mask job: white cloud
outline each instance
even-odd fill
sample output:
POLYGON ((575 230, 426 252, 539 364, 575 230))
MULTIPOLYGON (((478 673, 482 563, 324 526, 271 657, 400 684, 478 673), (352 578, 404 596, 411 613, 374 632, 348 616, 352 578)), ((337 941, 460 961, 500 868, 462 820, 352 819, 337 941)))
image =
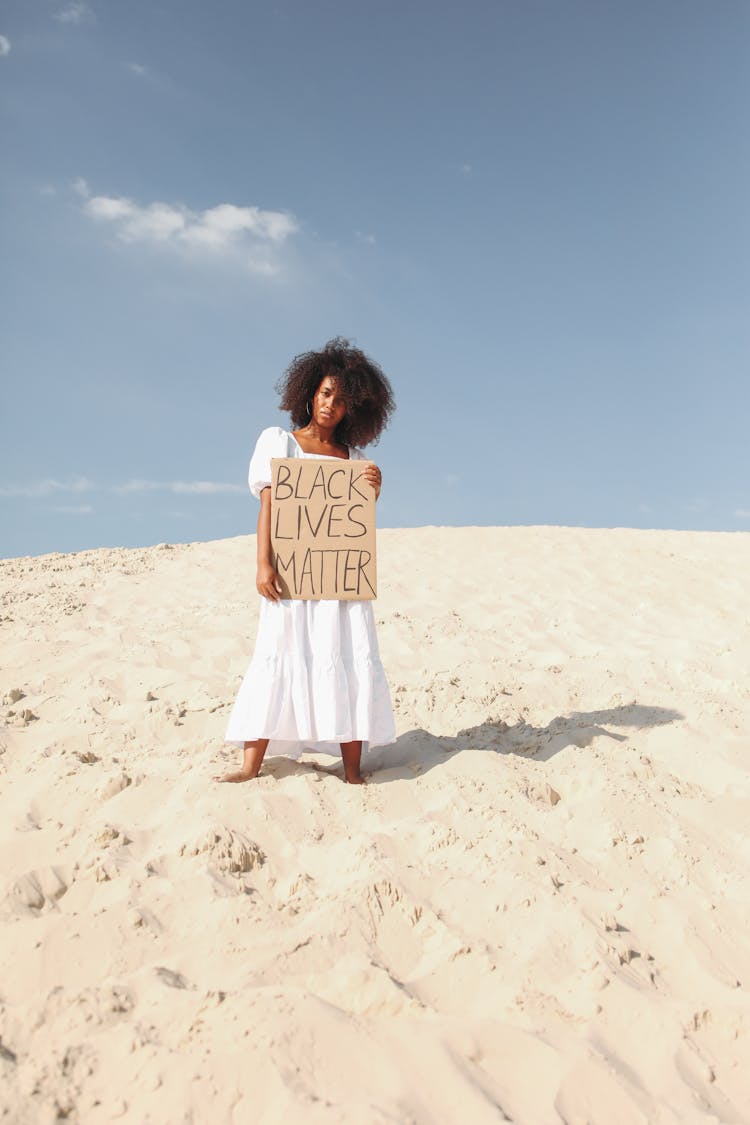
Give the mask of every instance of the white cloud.
POLYGON ((238 206, 231 204, 221 204, 194 216, 190 216, 191 220, 185 228, 184 237, 188 241, 216 246, 224 246, 243 233, 248 233, 257 238, 280 243, 297 230, 297 224, 293 217, 284 212, 272 211, 265 211, 253 206, 238 206))
POLYGON ((463 163, 461 166, 461 172, 465 175, 471 175, 473 169, 471 163, 463 163))
POLYGON ((739 508, 734 511, 734 515, 736 518, 745 520, 746 519, 750 520, 750 510, 748 509, 739 508))
POLYGON ((58 514, 69 515, 85 515, 92 514, 94 509, 89 505, 70 505, 68 506, 56 506, 51 510, 58 514))
POLYGON ((355 236, 358 242, 363 243, 367 245, 376 245, 376 237, 371 234, 365 234, 359 231, 355 231, 355 236))
POLYGON ((95 486, 86 477, 72 477, 67 481, 59 481, 55 479, 47 479, 22 486, 0 486, 0 497, 39 497, 48 496, 60 492, 69 492, 78 493, 92 490, 95 486))
POLYGON ((0 57, 8 55, 11 49, 11 44, 8 38, 3 35, 0 35, 0 57))
POLYGON ((166 246, 177 249, 209 252, 215 254, 240 254, 253 270, 263 273, 276 273, 279 265, 272 254, 299 228, 296 219, 288 213, 226 203, 198 212, 181 205, 156 201, 147 205, 139 205, 127 197, 91 196, 86 180, 75 181, 74 188, 85 200, 84 211, 97 222, 112 224, 119 239, 125 242, 166 246))
MULTIPOLYGON (((246 486, 242 484, 211 481, 160 481, 140 479, 133 479, 122 484, 106 486, 106 490, 119 495, 153 492, 163 492, 187 495, 210 495, 224 493, 243 493, 247 491, 246 486)), ((101 490, 102 486, 98 485, 84 476, 75 476, 65 481, 49 478, 24 485, 14 485, 0 486, 0 497, 11 498, 15 497, 36 498, 48 497, 62 493, 79 493, 101 490)), ((84 509, 91 510, 84 505, 54 507, 54 511, 82 514, 84 509)))
POLYGON ((63 23, 80 24, 94 19, 94 12, 90 5, 82 0, 73 0, 55 14, 55 19, 63 23))
POLYGON ((90 190, 87 181, 82 177, 77 177, 71 184, 73 191, 83 199, 87 199, 90 195, 90 190))
POLYGON ((124 241, 164 241, 185 228, 185 217, 176 209, 166 204, 154 203, 145 208, 140 208, 128 199, 98 196, 89 199, 85 205, 86 211, 96 219, 119 223, 118 235, 124 241))
POLYGON ((196 481, 194 482, 172 482, 171 488, 176 493, 214 494, 215 493, 244 493, 246 489, 245 485, 240 484, 217 482, 196 481))
POLYGON ((147 69, 144 65, 134 62, 130 62, 126 64, 128 70, 136 76, 141 77, 147 73, 147 69))
POLYGON ((141 493, 155 491, 164 491, 179 494, 201 494, 232 493, 245 492, 247 488, 243 485, 220 482, 200 481, 174 481, 170 482, 135 479, 122 485, 114 486, 113 491, 119 494, 141 493))

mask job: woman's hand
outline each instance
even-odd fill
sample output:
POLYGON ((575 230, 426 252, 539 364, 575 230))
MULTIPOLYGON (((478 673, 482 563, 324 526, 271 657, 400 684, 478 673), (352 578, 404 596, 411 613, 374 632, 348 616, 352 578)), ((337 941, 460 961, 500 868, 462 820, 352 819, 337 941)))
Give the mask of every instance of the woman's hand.
POLYGON ((260 498, 261 504, 258 520, 257 531, 257 560, 256 587, 260 595, 272 601, 279 602, 282 589, 278 574, 271 560, 273 558, 271 542, 271 487, 266 487, 261 492, 260 498))
POLYGON ((274 567, 269 563, 259 563, 257 568, 256 587, 260 594, 272 601, 279 601, 282 589, 278 574, 274 567))
POLYGON ((379 497, 382 485, 382 476, 381 471, 377 465, 369 462, 363 474, 368 483, 375 489, 376 501, 379 497))

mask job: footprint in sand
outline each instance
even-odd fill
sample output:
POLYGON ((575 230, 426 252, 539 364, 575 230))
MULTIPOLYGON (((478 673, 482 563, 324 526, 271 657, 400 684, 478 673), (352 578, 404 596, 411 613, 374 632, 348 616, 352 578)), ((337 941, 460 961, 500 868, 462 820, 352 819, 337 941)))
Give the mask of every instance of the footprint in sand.
POLYGON ((62 898, 69 888, 70 882, 61 868, 50 866, 29 871, 15 880, 9 889, 6 899, 8 905, 14 913, 40 914, 47 906, 53 906, 62 898))
POLYGON ((132 784, 132 780, 128 775, 123 772, 110 778, 103 786, 99 792, 99 796, 102 801, 106 801, 117 795, 132 784))

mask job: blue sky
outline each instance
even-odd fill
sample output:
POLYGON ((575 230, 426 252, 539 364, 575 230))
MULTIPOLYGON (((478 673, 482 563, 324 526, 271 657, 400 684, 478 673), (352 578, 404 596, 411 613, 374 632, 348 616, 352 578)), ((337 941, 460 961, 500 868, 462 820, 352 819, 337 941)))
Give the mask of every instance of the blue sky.
POLYGON ((384 472, 381 526, 546 524, 750 530, 749 411, 750 5, 744 0, 466 0, 462 3, 338 0, 213 0, 6 0, 0 20, 3 418, 0 476, 0 555, 218 538, 254 531, 258 505, 244 488, 247 462, 260 429, 282 423, 273 386, 293 355, 346 335, 379 361, 394 384, 399 410, 374 453, 384 472))

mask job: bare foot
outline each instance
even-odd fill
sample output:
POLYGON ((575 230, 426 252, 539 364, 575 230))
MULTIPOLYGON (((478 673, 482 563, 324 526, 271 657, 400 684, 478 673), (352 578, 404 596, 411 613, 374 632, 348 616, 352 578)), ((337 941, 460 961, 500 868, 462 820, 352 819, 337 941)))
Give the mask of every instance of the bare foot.
POLYGON ((241 770, 223 775, 214 775, 213 780, 220 782, 227 782, 236 783, 248 781, 258 777, 260 771, 252 772, 247 772, 244 770, 241 770))
POLYGON ((345 783, 362 785, 366 784, 366 780, 362 775, 358 775, 353 777, 345 777, 344 779, 345 783))
POLYGON ((244 756, 243 765, 240 770, 221 775, 215 775, 214 780, 219 782, 238 783, 244 782, 254 779, 259 775, 264 755, 268 745, 268 739, 252 741, 243 743, 244 756))

